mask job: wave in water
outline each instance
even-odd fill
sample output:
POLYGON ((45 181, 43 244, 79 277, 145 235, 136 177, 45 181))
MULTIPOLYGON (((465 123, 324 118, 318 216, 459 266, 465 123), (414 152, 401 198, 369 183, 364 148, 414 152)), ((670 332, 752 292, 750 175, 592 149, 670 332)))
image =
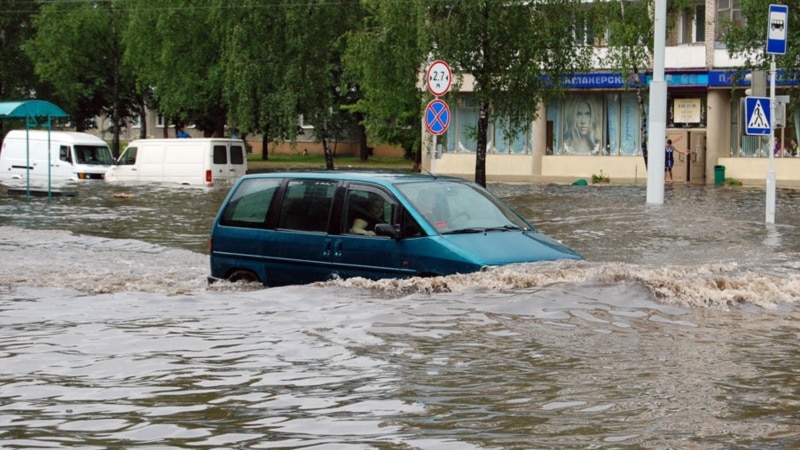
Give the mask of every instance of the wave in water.
MULTIPOLYGON (((313 289, 334 287, 364 290, 366 295, 384 298, 451 293, 504 292, 542 288, 568 284, 570 292, 582 292, 588 299, 603 296, 625 296, 624 290, 633 290, 658 302, 677 306, 722 309, 745 305, 771 309, 797 302, 800 297, 800 275, 793 271, 767 273, 734 263, 654 266, 612 262, 558 261, 552 262, 512 265, 476 273, 428 278, 369 280, 358 278, 317 283, 306 288, 313 289)), ((17 286, 42 287, 58 287, 90 293, 145 292, 172 295, 211 291, 249 291, 262 289, 260 285, 223 282, 207 285, 208 255, 133 240, 100 238, 50 230, 31 230, 15 227, 0 227, 0 247, 4 261, 0 268, 0 284, 10 290, 17 286)))

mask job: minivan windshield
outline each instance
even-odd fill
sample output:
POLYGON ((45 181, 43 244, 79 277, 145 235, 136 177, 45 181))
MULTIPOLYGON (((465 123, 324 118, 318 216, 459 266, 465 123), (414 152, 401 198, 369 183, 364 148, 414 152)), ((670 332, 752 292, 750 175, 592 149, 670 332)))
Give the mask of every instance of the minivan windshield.
POLYGON ((519 230, 531 230, 532 226, 504 203, 476 183, 441 180, 435 180, 428 182, 420 182, 400 184, 396 186, 424 219, 441 234, 496 232, 519 230))
POLYGON ((75 145, 74 148, 76 160, 78 164, 101 165, 110 165, 114 164, 114 159, 111 154, 110 149, 106 146, 84 145, 75 145))

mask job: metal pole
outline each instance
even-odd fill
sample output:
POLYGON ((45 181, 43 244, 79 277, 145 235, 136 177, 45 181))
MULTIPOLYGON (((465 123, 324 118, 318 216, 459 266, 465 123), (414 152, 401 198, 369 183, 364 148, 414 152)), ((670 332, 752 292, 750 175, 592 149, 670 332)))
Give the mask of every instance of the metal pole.
POLYGON ((647 203, 663 204, 664 198, 665 149, 666 129, 666 108, 667 86, 664 76, 666 23, 666 0, 655 0, 654 32, 653 79, 650 86, 648 137, 647 203))
POLYGON ((431 171, 430 169, 431 174, 435 175, 436 174, 436 170, 435 168, 436 164, 436 160, 437 154, 436 156, 437 144, 437 135, 433 135, 432 145, 430 153, 431 159, 431 171))
POLYGON ((31 196, 30 187, 30 149, 29 124, 29 119, 26 115, 26 178, 26 201, 30 201, 31 196))
POLYGON ((52 187, 51 178, 52 180, 51 173, 52 166, 51 155, 51 118, 52 117, 48 116, 47 124, 48 128, 47 146, 48 164, 48 203, 52 201, 52 187))
POLYGON ((775 54, 772 54, 770 69, 770 126, 769 155, 769 166, 766 178, 766 223, 775 224, 776 184, 776 177, 774 163, 775 141, 776 99, 776 71, 775 54))

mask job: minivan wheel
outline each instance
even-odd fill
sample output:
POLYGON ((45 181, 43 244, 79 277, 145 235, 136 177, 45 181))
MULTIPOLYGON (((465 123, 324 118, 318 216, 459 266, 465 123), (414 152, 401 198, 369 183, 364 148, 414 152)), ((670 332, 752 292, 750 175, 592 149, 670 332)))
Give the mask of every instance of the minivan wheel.
POLYGON ((252 272, 247 270, 236 270, 231 272, 227 279, 232 282, 237 282, 241 281, 249 283, 259 282, 260 281, 256 275, 252 272))

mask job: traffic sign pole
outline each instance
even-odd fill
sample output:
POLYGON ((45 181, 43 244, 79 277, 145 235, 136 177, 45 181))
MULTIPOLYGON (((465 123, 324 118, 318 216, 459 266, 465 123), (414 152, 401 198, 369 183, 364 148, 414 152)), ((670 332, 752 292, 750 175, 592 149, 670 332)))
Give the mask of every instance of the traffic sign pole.
POLYGON ((770 112, 771 116, 770 121, 769 162, 768 171, 766 177, 766 208, 765 223, 775 224, 776 184, 776 177, 774 164, 775 142, 775 127, 776 107, 775 98, 776 70, 775 55, 772 53, 770 72, 770 112))
POLYGON ((772 4, 769 8, 767 30, 767 40, 766 53, 771 54, 770 73, 770 126, 769 155, 769 166, 766 178, 766 210, 765 219, 766 223, 774 224, 775 220, 776 175, 774 166, 775 140, 776 96, 775 90, 776 80, 776 71, 775 54, 785 54, 787 46, 788 6, 772 4))
POLYGON ((438 135, 433 135, 432 144, 432 146, 430 150, 430 172, 432 175, 436 175, 436 151, 437 141, 438 135))
POLYGON ((432 145, 430 152, 430 173, 435 174, 435 170, 437 155, 437 137, 446 131, 450 122, 450 110, 448 105, 443 101, 437 98, 447 93, 450 89, 452 84, 452 72, 449 65, 445 61, 439 60, 435 60, 429 67, 426 74, 426 82, 428 89, 436 98, 427 105, 425 112, 426 127, 433 136, 432 145))

